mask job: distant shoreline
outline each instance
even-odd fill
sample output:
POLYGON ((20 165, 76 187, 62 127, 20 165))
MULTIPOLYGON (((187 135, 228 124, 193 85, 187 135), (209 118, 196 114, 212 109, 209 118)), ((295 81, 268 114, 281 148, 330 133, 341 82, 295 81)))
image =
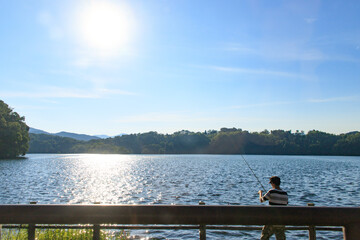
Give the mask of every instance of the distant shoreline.
POLYGON ((34 134, 30 133, 30 145, 28 153, 84 153, 107 154, 240 154, 263 155, 289 155, 342 156, 360 156, 360 132, 355 131, 345 134, 336 135, 314 130, 307 133, 297 131, 293 134, 291 131, 277 130, 257 132, 252 133, 241 129, 231 128, 223 128, 219 131, 213 130, 202 132, 192 132, 184 130, 170 134, 160 134, 156 132, 150 132, 138 134, 130 134, 104 139, 95 139, 87 141, 82 141, 67 137, 56 136, 47 134, 34 134))

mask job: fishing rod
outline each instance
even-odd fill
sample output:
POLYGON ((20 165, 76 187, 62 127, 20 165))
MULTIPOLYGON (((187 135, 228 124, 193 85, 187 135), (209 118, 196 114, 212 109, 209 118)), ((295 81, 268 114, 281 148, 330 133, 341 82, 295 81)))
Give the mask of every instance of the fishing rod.
POLYGON ((264 191, 266 191, 265 188, 260 181, 257 176, 254 172, 252 168, 251 168, 249 164, 246 160, 242 154, 240 154, 242 158, 246 164, 253 174, 257 180, 259 184, 260 184, 264 191))

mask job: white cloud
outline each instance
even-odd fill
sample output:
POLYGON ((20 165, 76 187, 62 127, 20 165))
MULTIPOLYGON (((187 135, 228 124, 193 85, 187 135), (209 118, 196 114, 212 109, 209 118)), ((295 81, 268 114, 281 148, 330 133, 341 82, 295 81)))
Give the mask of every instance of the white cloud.
POLYGON ((79 91, 70 90, 66 90, 64 91, 58 91, 30 92, 2 92, 0 93, 3 97, 12 98, 99 98, 99 96, 95 94, 91 94, 79 91))
POLYGON ((248 108, 259 107, 275 106, 278 105, 286 105, 298 103, 300 102, 292 101, 279 101, 277 102, 269 102, 259 103, 243 105, 232 106, 231 108, 236 109, 248 108))
POLYGON ((340 54, 328 54, 322 49, 322 45, 327 43, 322 39, 314 42, 309 42, 308 40, 299 41, 287 42, 256 42, 248 44, 235 44, 233 43, 228 45, 223 48, 224 50, 247 56, 252 56, 262 58, 262 59, 282 61, 330 61, 353 62, 359 62, 359 60, 351 56, 340 54), (304 41, 307 43, 304 45, 304 41))
POLYGON ((101 88, 97 89, 98 92, 103 95, 138 95, 137 93, 131 92, 115 89, 108 89, 104 88, 101 88))
POLYGON ((315 18, 305 18, 304 20, 309 24, 313 23, 318 20, 315 18))
POLYGON ((257 54, 257 50, 253 48, 246 47, 239 45, 235 45, 237 44, 224 48, 226 49, 224 50, 231 51, 247 54, 257 54))
MULTIPOLYGON (((197 116, 195 116, 191 113, 171 113, 155 112, 151 112, 153 113, 148 113, 130 116, 127 116, 119 118, 116 122, 121 123, 131 123, 138 122, 138 123, 145 122, 147 123, 152 122, 171 123, 177 122, 175 123, 184 122, 201 122, 211 120, 207 117, 197 116)), ((210 119, 213 120, 215 119, 210 119)))
POLYGON ((230 108, 235 109, 251 108, 258 107, 265 107, 281 105, 288 105, 306 103, 320 103, 339 102, 347 102, 358 101, 360 100, 359 96, 346 96, 344 97, 324 98, 320 98, 314 99, 316 98, 311 99, 295 101, 286 101, 268 102, 256 103, 252 104, 242 105, 233 106, 230 108))
POLYGON ((97 52, 91 51, 87 49, 77 47, 73 52, 73 59, 69 64, 76 67, 85 69, 91 67, 104 67, 108 69, 110 68, 115 69, 128 63, 134 59, 138 56, 136 52, 132 47, 121 49, 115 52, 107 53, 107 49, 102 51, 98 50, 97 52))
POLYGON ((240 44, 231 44, 230 47, 223 48, 228 51, 236 52, 240 54, 257 56, 266 59, 278 60, 283 61, 317 61, 328 60, 329 58, 324 55, 319 49, 305 47, 300 45, 300 43, 282 43, 276 42, 278 43, 268 43, 265 45, 258 43, 259 46, 255 47, 255 46, 252 47, 244 46, 240 44))
POLYGON ((55 23, 55 20, 52 14, 51 15, 48 11, 44 11, 40 13, 39 12, 37 19, 39 23, 45 27, 48 32, 51 39, 57 40, 62 38, 64 34, 64 33, 61 27, 55 23))
POLYGON ((86 99, 87 98, 92 99, 103 98, 110 95, 137 95, 134 93, 116 89, 110 89, 102 88, 90 90, 85 90, 65 88, 55 87, 48 87, 40 90, 32 91, 4 92, 0 92, 1 97, 14 98, 82 98, 86 99))
POLYGON ((212 70, 227 72, 240 73, 244 73, 248 74, 274 76, 278 77, 291 78, 307 80, 313 79, 309 76, 302 75, 295 73, 286 72, 282 71, 276 71, 264 69, 260 69, 242 68, 225 67, 219 66, 209 66, 209 68, 214 69, 212 70))
MULTIPOLYGON (((127 132, 138 132, 155 131, 165 133, 171 133, 177 131, 183 130, 183 129, 191 131, 202 131, 212 129, 219 129, 222 127, 247 126, 251 124, 262 122, 264 121, 264 117, 248 116, 239 115, 237 112, 229 112, 227 108, 226 111, 216 112, 218 111, 206 112, 153 112, 135 115, 121 117, 111 120, 116 124, 121 126, 127 129, 127 132)), ((278 122, 279 119, 271 119, 267 118, 267 123, 272 122, 278 122)))
POLYGON ((319 103, 336 102, 353 101, 358 101, 359 99, 359 97, 357 96, 346 96, 344 97, 337 97, 331 98, 315 99, 311 99, 307 100, 307 102, 314 103, 319 103))

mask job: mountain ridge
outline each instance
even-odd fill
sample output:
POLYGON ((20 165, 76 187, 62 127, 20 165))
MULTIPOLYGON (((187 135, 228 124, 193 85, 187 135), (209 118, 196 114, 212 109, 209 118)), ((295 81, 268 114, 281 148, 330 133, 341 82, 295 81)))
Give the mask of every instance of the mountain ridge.
POLYGON ((88 141, 97 139, 101 139, 100 137, 83 134, 74 133, 63 131, 56 133, 50 133, 39 129, 33 128, 30 127, 29 132, 29 133, 38 134, 44 134, 58 136, 62 137, 66 137, 78 140, 84 141, 88 141))
POLYGON ((29 132, 29 133, 36 134, 44 134, 56 136, 65 137, 71 138, 76 140, 87 141, 99 139, 103 139, 110 138, 118 136, 126 135, 125 133, 121 133, 117 135, 113 136, 109 136, 104 134, 100 135, 95 135, 81 134, 63 131, 56 133, 50 133, 46 131, 43 130, 30 127, 29 132))

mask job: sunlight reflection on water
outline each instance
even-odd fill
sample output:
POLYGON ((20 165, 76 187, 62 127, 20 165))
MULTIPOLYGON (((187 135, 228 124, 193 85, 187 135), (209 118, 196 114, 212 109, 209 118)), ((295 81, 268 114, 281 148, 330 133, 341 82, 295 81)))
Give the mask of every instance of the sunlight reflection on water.
MULTIPOLYGON (((80 154, 30 154, 26 160, 6 160, 0 161, 0 180, 2 184, 0 199, 0 203, 4 204, 25 203, 36 201, 41 204, 87 204, 97 202, 104 204, 196 204, 200 201, 204 201, 208 205, 226 205, 230 204, 239 205, 259 205, 257 191, 261 188, 239 155, 114 155, 80 154)), ((318 206, 359 206, 360 189, 359 185, 360 177, 360 157, 302 156, 263 156, 249 155, 245 157, 265 187, 270 187, 267 183, 270 176, 279 175, 283 182, 282 187, 288 191, 291 205, 305 205, 309 202, 313 202, 318 206)), ((130 231, 143 236, 159 236, 163 239, 193 239, 197 237, 196 231, 154 231, 130 231)), ((239 239, 250 239, 257 238, 259 233, 245 233, 233 232, 225 234, 215 231, 207 233, 210 239, 239 239)), ((341 233, 323 233, 317 239, 338 239, 341 233)), ((298 238, 302 236, 307 236, 307 232, 295 232, 288 235, 298 238)))

